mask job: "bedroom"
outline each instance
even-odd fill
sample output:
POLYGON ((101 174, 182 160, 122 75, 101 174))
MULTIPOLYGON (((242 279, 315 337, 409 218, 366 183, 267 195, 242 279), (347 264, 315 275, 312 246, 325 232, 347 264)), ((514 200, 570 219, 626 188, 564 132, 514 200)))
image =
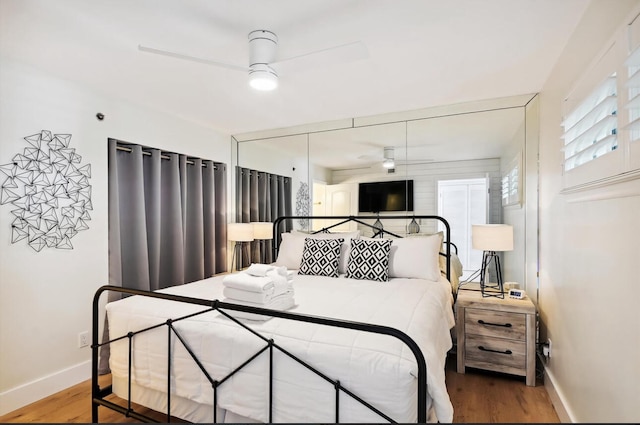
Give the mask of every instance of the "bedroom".
MULTIPOLYGON (((254 107, 243 111, 237 122, 211 122, 209 117, 158 110, 164 92, 135 83, 141 79, 165 81, 149 70, 136 76, 120 75, 124 66, 106 60, 112 48, 126 50, 131 58, 139 54, 135 46, 144 41, 119 34, 97 16, 119 17, 111 2, 91 2, 94 13, 81 13, 76 2, 51 2, 59 7, 26 1, 15 11, 16 2, 2 0, 2 51, 0 113, 0 158, 3 164, 24 148, 24 137, 44 129, 72 134, 71 143, 91 166, 94 206, 88 228, 73 239, 73 250, 34 250, 23 244, 11 244, 10 207, 1 206, 0 298, 0 408, 7 411, 88 378, 89 350, 77 348, 77 334, 89 327, 91 297, 97 287, 108 282, 106 139, 112 137, 233 164, 231 135, 244 132, 413 109, 539 92, 540 103, 538 231, 539 266, 538 301, 542 322, 553 342, 553 359, 547 368, 558 411, 565 411, 565 421, 637 421, 636 403, 640 376, 636 359, 640 354, 639 314, 633 303, 640 291, 634 267, 638 260, 640 230, 636 215, 639 210, 638 179, 576 193, 563 193, 560 145, 563 99, 614 33, 638 7, 638 1, 566 2, 579 16, 571 18, 576 31, 565 31, 566 41, 554 47, 558 59, 517 79, 538 82, 521 91, 499 85, 482 87, 472 81, 447 93, 434 92, 437 83, 431 85, 424 96, 409 96, 412 104, 369 102, 379 108, 352 112, 338 108, 353 101, 339 89, 318 84, 320 88, 289 107, 307 115, 294 121, 285 121, 292 114, 278 114, 279 108, 270 108, 267 96, 256 99, 254 107), (126 100, 127 93, 106 92, 87 65, 94 61, 123 87, 147 100, 145 105, 126 100), (317 115, 303 105, 324 102, 336 116, 317 115), (52 50, 38 48, 48 37, 67 48, 52 50), (84 39, 91 44, 75 46, 75 39, 84 39), (103 122, 94 118, 97 111, 105 114, 103 122), (255 123, 253 128, 240 127, 244 121, 255 123)), ((182 76, 188 66, 193 80, 206 86, 212 69, 164 61, 164 73, 182 76)), ((177 95, 170 99, 180 111, 211 108, 213 92, 198 100, 177 95)), ((234 109, 235 90, 228 82, 215 97, 224 96, 223 108, 234 109)), ((449 51, 438 51, 438 63, 465 64, 464 59, 449 51)), ((208 38, 196 25, 184 44, 208 38)), ((351 7, 341 15, 345 20, 358 10, 358 2, 347 2, 351 7)), ((169 43, 174 34, 166 31, 153 41, 169 43)), ((495 70, 489 77, 495 82, 511 81, 495 70)), ((195 8, 184 19, 197 19, 204 9, 195 8)), ((330 16, 336 11, 318 1, 319 8, 330 16)), ((290 23, 294 34, 309 21, 290 23)), ((243 75, 227 77, 246 87, 243 75)), ((486 2, 491 7, 505 7, 506 2, 486 2)), ((383 96, 387 88, 377 87, 376 96, 383 96)), ((187 82, 171 79, 178 89, 187 82)), ((158 16, 163 24, 171 24, 166 16, 158 16)), ((283 76, 280 91, 287 91, 283 76)))

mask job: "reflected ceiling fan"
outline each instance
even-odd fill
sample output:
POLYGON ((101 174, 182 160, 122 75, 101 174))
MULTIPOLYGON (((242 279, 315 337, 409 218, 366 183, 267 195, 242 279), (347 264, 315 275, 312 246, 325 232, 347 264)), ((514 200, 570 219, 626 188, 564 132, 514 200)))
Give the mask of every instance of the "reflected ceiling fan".
POLYGON ((383 155, 375 155, 367 154, 358 156, 358 159, 363 160, 369 161, 373 162, 377 164, 381 164, 383 168, 388 169, 394 169, 396 164, 395 159, 395 148, 392 146, 387 146, 383 148, 383 155))
POLYGON ((204 58, 196 57, 181 53, 141 45, 137 46, 140 51, 216 66, 248 73, 250 86, 257 90, 272 90, 278 87, 278 74, 272 66, 302 58, 313 56, 318 60, 343 62, 363 59, 368 57, 367 49, 361 41, 352 42, 309 52, 286 58, 277 58, 278 37, 274 32, 266 30, 255 30, 248 33, 249 47, 249 65, 245 66, 204 58))
MULTIPOLYGON (((374 162, 374 165, 379 165, 388 170, 395 169, 396 165, 418 164, 418 163, 433 162, 433 159, 419 159, 415 158, 411 159, 396 159, 395 155, 396 148, 392 146, 385 146, 383 149, 382 155, 375 155, 367 154, 358 156, 358 159, 374 162)), ((399 150, 406 152, 406 148, 402 148, 399 150)), ((404 156, 403 152, 400 156, 404 156)))

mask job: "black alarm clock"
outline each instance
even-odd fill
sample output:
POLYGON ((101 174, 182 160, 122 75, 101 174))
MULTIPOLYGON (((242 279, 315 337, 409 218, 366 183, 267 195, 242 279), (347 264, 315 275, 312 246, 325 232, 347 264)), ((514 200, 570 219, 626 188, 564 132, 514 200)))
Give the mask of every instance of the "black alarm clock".
POLYGON ((513 289, 509 289, 509 293, 508 294, 510 298, 519 299, 523 299, 525 296, 526 295, 524 290, 512 288, 513 289))

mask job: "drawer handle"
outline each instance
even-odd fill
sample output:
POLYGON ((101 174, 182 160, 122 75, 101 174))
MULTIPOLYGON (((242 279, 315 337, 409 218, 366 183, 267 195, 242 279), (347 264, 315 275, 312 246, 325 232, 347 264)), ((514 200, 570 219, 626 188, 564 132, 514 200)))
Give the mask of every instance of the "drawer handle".
POLYGON ((505 327, 509 328, 513 326, 512 325, 511 323, 502 324, 498 324, 489 322, 485 322, 485 321, 480 319, 478 322, 479 324, 493 326, 505 327))
POLYGON ((510 350, 501 351, 499 350, 488 349, 482 346, 478 346, 478 349, 482 351, 491 352, 502 354, 506 354, 508 355, 512 354, 512 351, 510 350))

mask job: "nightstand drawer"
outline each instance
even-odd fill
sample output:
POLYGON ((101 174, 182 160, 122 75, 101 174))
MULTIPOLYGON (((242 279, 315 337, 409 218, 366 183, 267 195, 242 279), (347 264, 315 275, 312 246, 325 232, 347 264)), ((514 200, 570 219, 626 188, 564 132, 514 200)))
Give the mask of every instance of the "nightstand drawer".
POLYGON ((465 326, 467 334, 474 334, 492 337, 503 338, 517 340, 524 342, 526 333, 526 314, 505 312, 490 310, 467 308, 465 310, 465 326))
POLYGON ((519 375, 524 375, 526 370, 526 343, 524 340, 520 341, 476 335, 468 334, 465 343, 465 366, 478 368, 519 375))

